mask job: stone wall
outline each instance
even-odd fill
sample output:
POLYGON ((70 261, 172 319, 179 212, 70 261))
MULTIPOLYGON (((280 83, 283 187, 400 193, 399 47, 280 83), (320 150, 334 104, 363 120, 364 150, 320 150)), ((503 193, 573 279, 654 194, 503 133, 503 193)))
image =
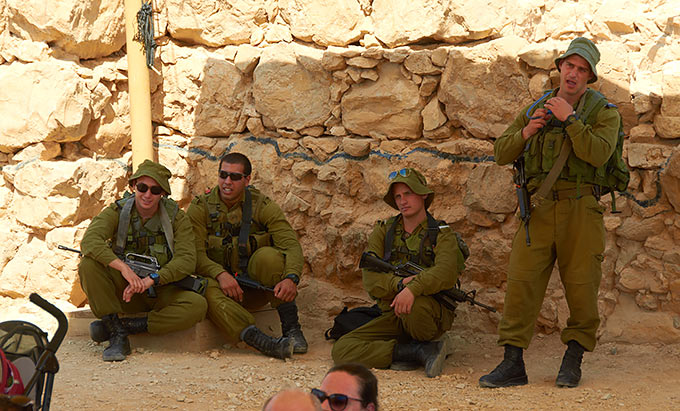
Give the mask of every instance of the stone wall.
MULTIPOLYGON (((507 265, 512 237, 517 227, 511 169, 493 164, 493 143, 522 107, 559 83, 553 60, 577 34, 593 38, 602 52, 598 82, 593 85, 619 106, 628 136, 623 150, 633 177, 627 192, 616 200, 621 214, 606 214, 607 244, 600 298, 602 339, 635 342, 680 342, 680 60, 680 16, 674 1, 654 0, 528 1, 364 0, 154 0, 156 37, 159 45, 151 78, 152 108, 158 159, 173 171, 172 195, 183 206, 216 181, 217 158, 227 151, 243 151, 254 161, 254 184, 281 204, 301 239, 306 259, 304 287, 324 292, 306 299, 320 314, 335 314, 343 303, 355 304, 364 297, 357 262, 375 220, 395 214, 381 199, 389 171, 412 165, 424 171, 437 194, 431 210, 461 233, 473 252, 463 279, 464 287, 479 289, 479 299, 502 308, 507 265)), ((77 285, 77 257, 56 249, 57 243, 76 247, 91 218, 125 190, 130 160, 129 114, 122 0, 78 1, 0 0, 0 166, 0 306, 35 292, 75 305, 85 303, 77 285)), ((555 269, 539 319, 538 330, 547 334, 564 326, 569 313, 555 269)), ((457 323, 470 329, 493 332, 500 316, 463 306, 457 323)))

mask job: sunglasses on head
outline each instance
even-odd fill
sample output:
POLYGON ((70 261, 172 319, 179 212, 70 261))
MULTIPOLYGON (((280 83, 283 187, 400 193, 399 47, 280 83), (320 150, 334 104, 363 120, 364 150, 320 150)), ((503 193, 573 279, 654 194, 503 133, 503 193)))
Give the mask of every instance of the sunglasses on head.
POLYGON ((222 179, 227 179, 227 177, 231 178, 232 181, 238 181, 242 179, 245 175, 241 173, 235 172, 228 172, 220 169, 219 173, 219 177, 222 179))
POLYGON ((158 185, 150 186, 144 183, 137 183, 135 187, 138 192, 143 193, 148 192, 146 191, 150 189, 151 193, 154 195, 159 195, 163 193, 163 189, 159 186, 158 185))
POLYGON ((401 175, 403 177, 408 177, 411 173, 411 169, 407 168, 403 168, 403 169, 397 171, 393 171, 388 175, 388 179, 391 180, 396 179, 397 175, 401 175))
POLYGON ((324 391, 317 389, 312 389, 311 392, 322 404, 326 399, 332 411, 339 411, 344 410, 347 406, 349 400, 362 401, 361 399, 355 398, 350 397, 346 395, 337 393, 328 395, 324 391))

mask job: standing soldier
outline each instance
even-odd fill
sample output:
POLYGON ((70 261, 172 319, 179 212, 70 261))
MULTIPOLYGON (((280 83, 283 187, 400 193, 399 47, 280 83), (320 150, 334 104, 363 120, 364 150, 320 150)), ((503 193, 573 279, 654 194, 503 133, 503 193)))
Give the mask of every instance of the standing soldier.
POLYGON ((369 238, 367 251, 394 265, 410 261, 426 268, 422 272, 404 278, 394 274, 363 269, 363 282, 367 292, 375 300, 382 311, 382 315, 341 337, 334 345, 332 351, 333 360, 337 364, 356 362, 371 368, 389 368, 393 362, 419 364, 425 366, 426 375, 431 378, 440 374, 449 350, 446 338, 441 341, 434 341, 450 329, 454 318, 454 312, 439 302, 433 295, 441 291, 453 288, 465 264, 455 233, 446 225, 434 219, 427 211, 434 197, 434 192, 428 188, 425 177, 415 169, 406 168, 388 175, 391 182, 383 199, 391 207, 400 211, 400 215, 378 222, 369 238))
POLYGON ((102 320, 95 321, 89 326, 92 339, 98 342, 109 340, 110 344, 103 352, 103 361, 123 361, 130 352, 128 335, 147 331, 152 334, 161 334, 189 328, 204 318, 207 308, 206 300, 198 293, 181 288, 173 283, 183 279, 194 271, 196 257, 191 223, 176 202, 165 196, 171 194, 169 182, 171 171, 159 164, 146 159, 128 181, 133 194, 126 192, 124 198, 113 203, 94 218, 88 227, 81 243, 83 257, 79 266, 80 281, 89 301, 93 314, 102 320), (135 253, 156 258, 161 268, 142 279, 122 260, 127 253, 135 253), (118 313, 134 313, 147 312, 149 317, 119 318, 118 313))
POLYGON ((619 137, 620 119, 618 112, 598 93, 586 87, 597 80, 596 66, 601 54, 589 39, 575 38, 565 53, 554 61, 560 75, 560 87, 548 93, 537 102, 524 108, 511 125, 495 143, 495 158, 499 165, 507 164, 524 155, 527 190, 534 197, 529 220, 522 223, 514 237, 510 260, 503 316, 499 326, 499 344, 505 347, 504 359, 492 372, 479 378, 480 386, 492 388, 528 384, 522 353, 529 345, 551 273, 556 259, 570 312, 566 328, 562 331, 561 340, 567 347, 556 381, 558 387, 576 387, 581 379, 581 362, 584 351, 592 351, 596 344, 596 331, 600 323, 597 300, 605 242, 602 207, 598 202, 602 187, 607 186, 605 167, 615 151, 619 137))
POLYGON ((251 163, 245 155, 238 153, 230 153, 220 158, 218 185, 207 193, 196 197, 192 202, 188 210, 196 238, 197 264, 197 273, 210 279, 206 294, 208 302, 208 316, 231 338, 241 340, 267 355, 282 359, 291 357, 293 353, 306 353, 308 347, 298 319, 298 311, 295 300, 303 264, 302 250, 295 233, 278 205, 254 187, 249 186, 251 175, 251 163), (253 303, 257 296, 253 289, 243 289, 236 280, 237 275, 248 276, 265 287, 273 287, 273 292, 268 295, 269 302, 276 308, 280 317, 283 337, 275 339, 265 334, 255 326, 254 316, 239 303, 253 303))

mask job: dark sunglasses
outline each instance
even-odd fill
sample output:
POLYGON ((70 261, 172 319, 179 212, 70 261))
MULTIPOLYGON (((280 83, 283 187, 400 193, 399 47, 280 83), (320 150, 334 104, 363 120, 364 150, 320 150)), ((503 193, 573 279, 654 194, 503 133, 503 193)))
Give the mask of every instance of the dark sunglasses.
POLYGON ((411 173, 411 169, 405 168, 402 169, 398 171, 393 171, 388 175, 388 179, 391 180, 395 179, 398 176, 396 175, 400 175, 403 177, 408 177, 411 173))
POLYGON ((348 397, 347 395, 337 393, 328 395, 325 392, 318 389, 312 389, 311 392, 322 404, 327 399, 331 410, 336 411, 340 411, 345 409, 347 405, 349 400, 354 400, 362 402, 362 400, 357 398, 348 397))
POLYGON ((148 186, 147 184, 143 183, 137 183, 135 187, 138 192, 143 193, 148 192, 146 191, 150 189, 151 193, 154 195, 159 195, 163 193, 163 189, 159 186, 156 185, 152 186, 148 186))
POLYGON ((228 172, 220 169, 219 173, 219 177, 222 179, 227 179, 227 177, 231 178, 232 181, 238 181, 242 179, 245 175, 241 173, 235 172, 228 172))

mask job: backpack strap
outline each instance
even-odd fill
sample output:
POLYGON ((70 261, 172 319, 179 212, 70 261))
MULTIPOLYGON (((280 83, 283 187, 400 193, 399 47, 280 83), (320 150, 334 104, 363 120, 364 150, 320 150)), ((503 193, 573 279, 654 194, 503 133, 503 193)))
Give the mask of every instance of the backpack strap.
POLYGON ((164 203, 166 202, 164 198, 159 205, 160 211, 160 220, 166 241, 171 254, 174 254, 174 234, 172 224, 164 203))
POLYGON ((131 195, 128 199, 124 200, 122 208, 119 214, 119 219, 115 245, 113 250, 116 255, 122 255, 124 252, 126 244, 128 228, 130 223, 132 207, 134 206, 135 202, 135 197, 131 195))
POLYGON ((384 251, 383 260, 388 262, 390 261, 396 228, 397 225, 401 217, 401 213, 400 215, 395 216, 386 233, 384 241, 384 251))
POLYGON ((238 238, 238 265, 242 275, 247 275, 248 257, 247 248, 253 213, 252 200, 252 196, 249 189, 246 187, 245 194, 244 204, 242 212, 242 220, 238 238))

